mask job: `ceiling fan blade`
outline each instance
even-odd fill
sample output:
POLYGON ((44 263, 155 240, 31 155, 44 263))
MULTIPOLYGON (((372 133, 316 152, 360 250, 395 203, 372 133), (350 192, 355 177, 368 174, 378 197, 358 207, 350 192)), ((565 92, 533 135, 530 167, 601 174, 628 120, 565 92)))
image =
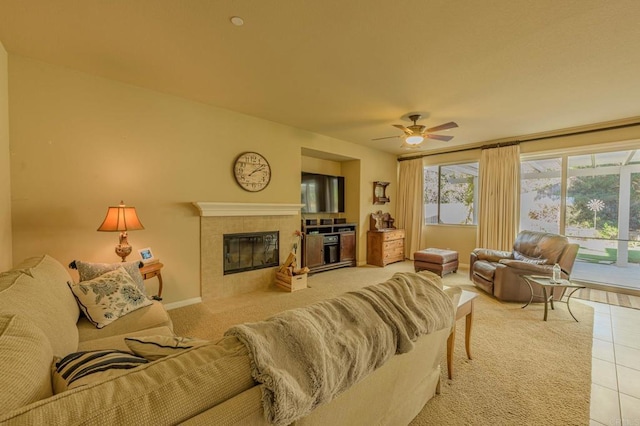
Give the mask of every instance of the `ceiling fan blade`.
POLYGON ((443 141, 447 142, 454 138, 454 136, 442 135, 430 134, 426 134, 425 137, 426 138, 443 141))
POLYGON ((388 137, 385 137, 370 139, 374 141, 376 140, 380 140, 387 139, 398 138, 401 136, 392 136, 388 137))
POLYGON ((404 132, 404 133, 408 135, 412 135, 413 133, 413 131, 406 127, 402 125, 395 124, 391 126, 398 128, 404 132))
POLYGON ((430 128, 425 131, 430 132, 436 132, 450 129, 458 127, 457 123, 453 122, 449 122, 444 124, 430 128))

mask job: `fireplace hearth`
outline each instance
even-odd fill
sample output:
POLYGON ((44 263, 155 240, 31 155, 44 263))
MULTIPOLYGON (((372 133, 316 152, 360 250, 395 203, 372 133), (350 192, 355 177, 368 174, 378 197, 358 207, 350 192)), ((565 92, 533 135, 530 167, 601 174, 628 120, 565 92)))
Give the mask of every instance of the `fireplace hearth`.
POLYGON ((223 235, 223 263, 224 267, 223 274, 225 275, 278 266, 279 264, 279 231, 269 231, 267 232, 261 232, 226 234, 223 235))

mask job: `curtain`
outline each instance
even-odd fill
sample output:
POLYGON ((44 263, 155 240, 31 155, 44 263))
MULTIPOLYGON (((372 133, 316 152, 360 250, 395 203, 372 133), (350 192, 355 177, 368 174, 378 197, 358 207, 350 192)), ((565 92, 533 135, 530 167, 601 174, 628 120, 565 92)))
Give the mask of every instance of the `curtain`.
POLYGON ((520 148, 518 144, 512 146, 484 149, 481 154, 480 165, 480 184, 479 191, 480 195, 478 225, 478 247, 511 251, 516 237, 519 217, 520 171, 520 148))
POLYGON ((400 162, 398 189, 397 215, 396 219, 397 227, 405 230, 405 258, 413 259, 413 253, 420 249, 423 219, 423 187, 424 183, 422 158, 400 162))

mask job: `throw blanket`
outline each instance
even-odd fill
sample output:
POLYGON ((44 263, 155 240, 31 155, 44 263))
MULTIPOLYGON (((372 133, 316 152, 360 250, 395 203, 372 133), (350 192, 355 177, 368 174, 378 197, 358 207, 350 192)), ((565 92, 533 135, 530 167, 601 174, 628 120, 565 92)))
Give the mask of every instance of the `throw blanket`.
POLYGON ((433 281, 440 279, 432 275, 409 273, 397 273, 390 280, 304 307, 283 312, 265 321, 234 326, 224 334, 238 337, 247 347, 251 361, 253 378, 263 385, 263 404, 267 420, 274 424, 288 424, 309 413, 320 404, 326 403, 382 365, 395 354, 411 351, 418 336, 454 326, 455 309, 449 296, 433 281))

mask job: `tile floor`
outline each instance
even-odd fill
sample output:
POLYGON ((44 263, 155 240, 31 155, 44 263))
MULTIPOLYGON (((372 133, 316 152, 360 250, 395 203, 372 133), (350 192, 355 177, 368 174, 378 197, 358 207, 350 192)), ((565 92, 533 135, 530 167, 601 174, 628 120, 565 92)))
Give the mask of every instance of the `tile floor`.
POLYGON ((585 303, 594 307, 594 321, 592 359, 592 380, 590 414, 590 425, 595 426, 605 425, 620 426, 640 426, 640 310, 575 299, 575 302, 585 303))

